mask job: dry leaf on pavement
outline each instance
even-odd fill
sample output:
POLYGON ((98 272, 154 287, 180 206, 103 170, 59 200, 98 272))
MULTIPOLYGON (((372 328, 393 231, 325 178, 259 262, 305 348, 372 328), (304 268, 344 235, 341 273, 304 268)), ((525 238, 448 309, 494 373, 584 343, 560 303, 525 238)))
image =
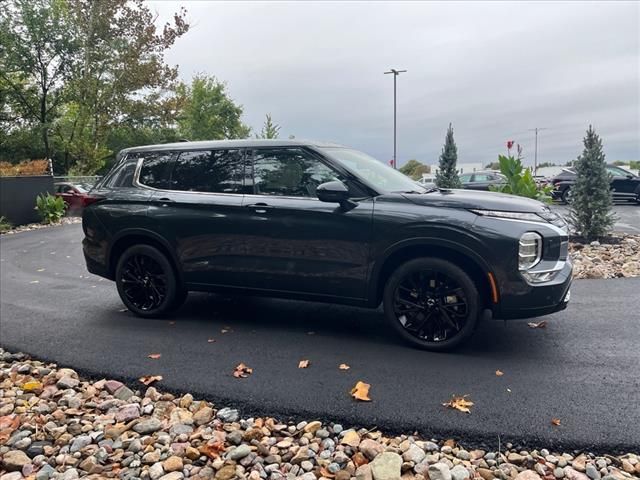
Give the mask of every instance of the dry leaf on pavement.
POLYGON ((213 343, 217 341, 213 338, 210 338, 206 341, 209 343, 213 343))
POLYGON ((474 403, 466 399, 467 395, 462 396, 453 396, 449 402, 443 403, 443 406, 457 410, 466 413, 471 413, 470 408, 474 403))
POLYGON ((153 353, 148 355, 148 358, 153 359, 158 359, 162 356, 161 355, 160 353, 153 353))
POLYGON ((557 426, 561 425, 561 423, 560 419, 556 418, 552 418, 551 421, 552 425, 557 426))
POLYGON ((364 401, 371 401, 368 395, 369 395, 370 384, 365 383, 359 380, 349 393, 357 400, 364 401))
POLYGON ((246 378, 252 373, 253 369, 248 367, 243 363, 240 363, 235 369, 234 373, 233 371, 233 376, 237 378, 246 378))
POLYGON ((339 369, 342 370, 346 370, 350 369, 350 366, 346 364, 343 363, 339 365, 339 369))
POLYGON ((496 376, 502 376, 505 374, 500 370, 496 370, 495 373, 496 376))
POLYGON ((309 368, 307 367, 310 365, 310 361, 305 359, 306 360, 300 360, 298 366, 299 369, 309 368))
POLYGON ((547 321, 545 320, 538 322, 530 322, 526 324, 531 328, 546 328, 547 324, 547 321))
POLYGON ((139 381, 145 385, 148 386, 155 382, 160 381, 164 378, 163 377, 159 375, 146 375, 139 378, 139 381))

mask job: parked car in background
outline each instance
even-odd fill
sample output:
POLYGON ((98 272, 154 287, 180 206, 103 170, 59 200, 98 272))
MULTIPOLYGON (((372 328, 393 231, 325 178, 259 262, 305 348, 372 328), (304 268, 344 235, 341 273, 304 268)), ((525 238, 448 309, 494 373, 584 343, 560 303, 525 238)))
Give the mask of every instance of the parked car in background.
POLYGON ((506 183, 506 178, 501 173, 490 171, 479 171, 471 173, 464 173, 459 176, 462 183, 463 188, 475 190, 479 190, 488 191, 490 185, 500 185, 506 183))
MULTIPOLYGON (((640 204, 640 176, 636 175, 629 171, 615 165, 607 164, 606 168, 611 177, 611 188, 614 201, 633 201, 640 204)), ((567 204, 571 194, 571 188, 575 182, 576 176, 576 171, 572 168, 566 168, 558 175, 551 180, 554 189, 552 193, 552 197, 567 204)))
POLYGON ((429 175, 422 175, 424 176, 420 179, 416 181, 419 185, 427 189, 436 187, 435 186, 435 175, 427 174, 429 175))
POLYGON ((83 210, 84 254, 89 272, 114 280, 123 303, 137 316, 151 317, 169 313, 183 304, 189 291, 222 291, 354 305, 376 309, 382 302, 386 319, 404 339, 424 349, 441 350, 453 347, 470 336, 481 318, 515 319, 550 314, 566 308, 572 279, 572 263, 568 253, 568 231, 565 221, 539 201, 491 192, 424 189, 400 172, 359 151, 331 144, 285 140, 235 140, 179 143, 130 148, 122 152, 114 169, 91 190, 91 203, 83 210))
POLYGON ((67 206, 67 213, 72 215, 80 213, 86 204, 88 196, 87 194, 91 187, 87 185, 70 183, 71 182, 58 182, 54 184, 54 195, 62 198, 67 206))

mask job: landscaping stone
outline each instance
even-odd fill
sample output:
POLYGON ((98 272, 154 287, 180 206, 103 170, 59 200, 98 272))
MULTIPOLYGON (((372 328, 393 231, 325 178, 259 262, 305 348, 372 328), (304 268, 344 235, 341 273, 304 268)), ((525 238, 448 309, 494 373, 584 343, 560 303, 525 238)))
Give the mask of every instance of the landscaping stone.
POLYGON ((374 480, 400 480, 402 461, 402 457, 396 453, 392 452, 384 452, 376 457, 372 463, 371 461, 371 471, 374 480))

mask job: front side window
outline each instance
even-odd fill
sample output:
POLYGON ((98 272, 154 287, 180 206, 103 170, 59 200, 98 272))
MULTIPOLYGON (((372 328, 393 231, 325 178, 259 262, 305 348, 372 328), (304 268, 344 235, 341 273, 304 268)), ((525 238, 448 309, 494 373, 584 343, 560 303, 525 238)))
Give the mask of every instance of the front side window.
POLYGON ((462 174, 464 175, 460 175, 460 178, 461 182, 470 182, 471 176, 471 174, 462 174))
POLYGON ((169 152, 150 152, 141 154, 143 162, 138 181, 143 185, 155 188, 162 189, 167 188, 169 169, 173 154, 169 152))
POLYGON ((623 177, 629 174, 628 173, 622 169, 615 167, 607 166, 606 168, 609 174, 610 173, 612 176, 617 177, 623 177))
POLYGON ((191 151, 181 153, 176 162, 171 177, 171 190, 216 193, 238 193, 242 191, 243 160, 242 151, 234 149, 191 151))
POLYGON ((377 189, 390 192, 411 192, 418 191, 420 192, 427 191, 412 180, 400 172, 364 153, 356 150, 340 147, 322 147, 322 151, 358 177, 364 179, 377 189))
POLYGON ((262 149, 254 151, 253 171, 254 187, 254 194, 295 197, 316 197, 316 188, 323 183, 336 180, 343 180, 340 174, 329 167, 313 156, 302 150, 296 149, 262 149))

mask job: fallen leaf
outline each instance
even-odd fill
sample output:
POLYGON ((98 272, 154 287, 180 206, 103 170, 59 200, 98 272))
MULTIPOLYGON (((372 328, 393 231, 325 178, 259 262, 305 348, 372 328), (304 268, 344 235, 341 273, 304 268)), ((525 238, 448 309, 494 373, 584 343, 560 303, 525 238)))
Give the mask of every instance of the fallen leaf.
POLYGON ((45 268, 41 268, 37 269, 37 272, 44 272, 45 270, 45 268))
POLYGON ((164 378, 163 377, 159 375, 146 375, 139 378, 139 381, 145 385, 148 386, 155 382, 160 381, 164 378))
POLYGON ((346 370, 350 369, 350 366, 346 364, 342 363, 344 364, 340 364, 339 367, 340 370, 346 370))
POLYGON ((443 406, 457 410, 466 413, 471 413, 470 408, 474 403, 466 399, 467 395, 462 396, 452 396, 452 398, 449 402, 443 403, 443 406))
POLYGON ((552 425, 556 426, 560 426, 561 424, 561 423, 560 419, 556 418, 552 418, 551 421, 552 425))
POLYGON ((41 390, 43 386, 40 382, 36 381, 30 381, 25 383, 22 387, 23 390, 28 391, 41 390))
POLYGON ((298 366, 299 369, 309 368, 308 367, 310 363, 309 360, 300 360, 298 366))
POLYGON ((310 331, 306 333, 309 335, 315 335, 315 332, 314 331, 310 331))
POLYGON ((169 324, 169 325, 173 326, 171 325, 175 325, 176 322, 174 321, 170 321, 169 324))
POLYGON ((221 333, 224 334, 229 332, 233 332, 232 331, 231 327, 227 326, 226 326, 221 329, 221 333))
POLYGON ((28 283, 33 284, 37 284, 40 282, 37 280, 33 280, 35 281, 31 281, 28 283))
POLYGON ((500 370, 496 370, 495 373, 496 376, 502 376, 505 374, 500 370))
POLYGON ((526 324, 531 328, 546 328, 547 324, 547 322, 548 321, 544 320, 537 323, 535 322, 530 322, 526 324))
POLYGON ((444 441, 443 446, 445 446, 453 448, 456 446, 456 441, 453 439, 448 439, 444 441))
POLYGON ((162 356, 161 355, 160 353, 153 353, 148 355, 148 358, 153 359, 158 359, 162 356))
POLYGON ((511 393, 511 389, 509 388, 508 388, 505 390, 509 393, 511 393))
POLYGON ((234 373, 233 371, 233 376, 237 378, 246 378, 251 374, 252 374, 253 369, 248 367, 243 363, 240 363, 235 369, 234 373))
POLYGON ((368 395, 369 393, 370 384, 365 383, 361 381, 358 381, 355 386, 351 389, 350 393, 356 400, 365 401, 371 401, 368 395))
POLYGON ((213 338, 210 338, 206 341, 209 343, 213 343, 217 341, 213 338))
POLYGON ((129 310, 126 308, 122 309, 120 309, 119 312, 122 313, 126 312, 129 310))
POLYGON ((224 452, 225 448, 224 446, 224 442, 220 441, 209 443, 204 445, 199 448, 199 452, 207 456, 211 459, 215 459, 219 457, 221 452, 224 452))

